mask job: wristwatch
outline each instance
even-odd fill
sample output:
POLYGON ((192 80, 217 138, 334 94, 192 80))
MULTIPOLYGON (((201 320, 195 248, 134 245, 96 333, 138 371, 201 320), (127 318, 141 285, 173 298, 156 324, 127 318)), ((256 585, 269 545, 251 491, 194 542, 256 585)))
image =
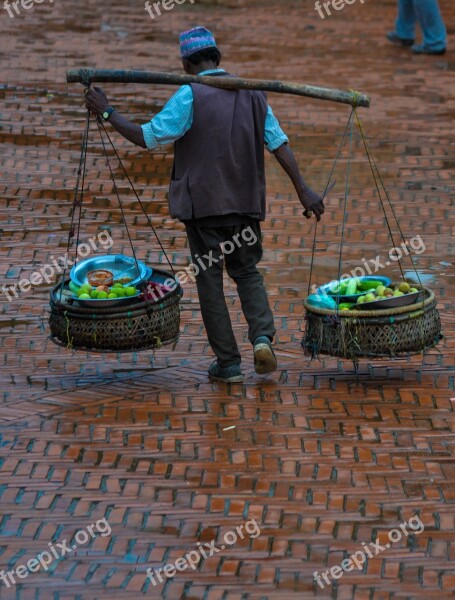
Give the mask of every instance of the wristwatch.
POLYGON ((112 107, 108 107, 102 114, 102 118, 106 121, 108 121, 110 118, 115 109, 112 107))

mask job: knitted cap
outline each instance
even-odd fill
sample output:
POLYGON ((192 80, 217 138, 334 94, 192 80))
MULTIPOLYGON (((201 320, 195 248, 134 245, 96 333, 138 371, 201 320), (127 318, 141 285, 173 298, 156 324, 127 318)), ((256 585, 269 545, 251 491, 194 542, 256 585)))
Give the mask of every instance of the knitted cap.
POLYGON ((180 33, 180 52, 182 58, 186 58, 195 53, 201 50, 212 47, 216 47, 216 42, 212 33, 204 27, 200 26, 184 32, 180 33))

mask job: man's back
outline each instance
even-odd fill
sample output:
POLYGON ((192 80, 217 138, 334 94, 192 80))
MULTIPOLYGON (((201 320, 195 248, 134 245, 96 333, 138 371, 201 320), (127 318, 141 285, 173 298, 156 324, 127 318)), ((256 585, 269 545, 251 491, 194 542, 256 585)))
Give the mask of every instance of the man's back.
POLYGON ((192 84, 193 100, 193 122, 189 131, 175 143, 175 162, 170 191, 170 211, 172 216, 183 220, 236 213, 252 215, 261 220, 265 218, 264 130, 267 111, 266 95, 262 92, 222 90, 198 84, 192 84))

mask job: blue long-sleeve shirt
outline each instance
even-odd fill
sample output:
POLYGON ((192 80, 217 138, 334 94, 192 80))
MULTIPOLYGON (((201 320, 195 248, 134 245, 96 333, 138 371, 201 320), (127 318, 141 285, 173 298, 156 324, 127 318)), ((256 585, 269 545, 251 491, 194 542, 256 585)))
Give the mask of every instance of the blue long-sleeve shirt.
MULTIPOLYGON (((147 123, 141 126, 143 131, 144 139, 148 149, 154 149, 161 145, 171 144, 183 136, 191 128, 193 121, 193 93, 190 85, 184 85, 172 96, 160 112, 147 123)), ((289 141, 279 124, 269 105, 268 107, 265 124, 264 142, 268 150, 272 152, 285 143, 289 141)), ((209 75, 225 71, 222 69, 202 71, 199 75, 209 75)))

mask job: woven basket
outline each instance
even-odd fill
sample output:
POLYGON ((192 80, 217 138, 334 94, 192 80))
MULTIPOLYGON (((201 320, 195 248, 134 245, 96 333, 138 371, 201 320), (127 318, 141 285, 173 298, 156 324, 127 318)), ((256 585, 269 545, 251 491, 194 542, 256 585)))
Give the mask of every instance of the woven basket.
MULTIPOLYGON (((173 291, 166 294, 159 302, 141 301, 126 304, 118 307, 98 308, 95 314, 93 309, 80 306, 76 301, 59 300, 61 282, 51 291, 50 304, 51 311, 49 320, 51 339, 54 343, 78 350, 101 352, 127 352, 158 348, 176 341, 179 336, 180 316, 179 301, 184 293, 179 284, 173 291)), ((174 279, 173 275, 154 268, 153 279, 162 283, 169 278, 174 279)))
POLYGON ((436 307, 436 300, 433 292, 425 288, 425 299, 412 305, 391 309, 382 309, 373 311, 355 310, 338 311, 315 307, 304 301, 307 324, 302 346, 305 351, 313 357, 322 354, 351 359, 355 359, 363 357, 386 358, 419 354, 437 345, 442 337, 440 317, 436 307))

